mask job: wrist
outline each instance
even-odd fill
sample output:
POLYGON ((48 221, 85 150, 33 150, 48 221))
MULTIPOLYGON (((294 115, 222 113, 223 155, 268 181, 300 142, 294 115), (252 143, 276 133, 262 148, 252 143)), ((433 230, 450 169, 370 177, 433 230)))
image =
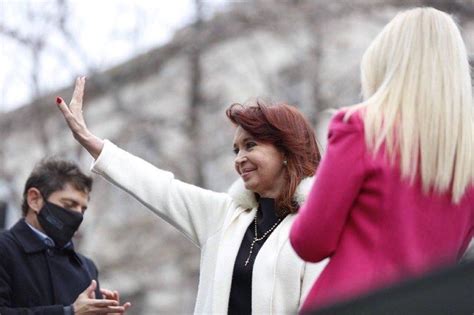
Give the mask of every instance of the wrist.
POLYGON ((87 129, 83 129, 85 130, 81 130, 81 132, 73 132, 73 135, 76 140, 82 145, 84 145, 93 138, 93 136, 91 132, 87 129))
POLYGON ((76 140, 91 154, 94 159, 97 159, 101 152, 104 145, 104 140, 94 135, 87 130, 84 134, 78 135, 77 134, 76 140))

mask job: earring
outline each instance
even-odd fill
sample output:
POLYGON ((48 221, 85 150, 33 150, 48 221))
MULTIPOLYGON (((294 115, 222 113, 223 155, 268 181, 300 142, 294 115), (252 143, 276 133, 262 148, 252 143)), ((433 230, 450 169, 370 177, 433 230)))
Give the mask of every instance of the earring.
POLYGON ((288 165, 288 161, 286 160, 284 160, 283 163, 284 166, 287 166, 288 165))

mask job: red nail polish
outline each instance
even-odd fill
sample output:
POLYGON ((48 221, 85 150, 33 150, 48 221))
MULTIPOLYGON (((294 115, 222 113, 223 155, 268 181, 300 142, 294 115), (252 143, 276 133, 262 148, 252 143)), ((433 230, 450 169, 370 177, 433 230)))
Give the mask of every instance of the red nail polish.
POLYGON ((59 104, 62 102, 62 98, 61 97, 57 97, 56 99, 56 103, 59 104))

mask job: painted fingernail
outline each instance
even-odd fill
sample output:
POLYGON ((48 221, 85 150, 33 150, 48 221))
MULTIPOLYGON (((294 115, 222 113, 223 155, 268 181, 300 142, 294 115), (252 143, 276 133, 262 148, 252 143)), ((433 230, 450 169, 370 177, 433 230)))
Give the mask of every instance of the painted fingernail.
POLYGON ((56 96, 56 102, 57 104, 61 104, 62 100, 62 98, 58 96, 57 98, 56 96))

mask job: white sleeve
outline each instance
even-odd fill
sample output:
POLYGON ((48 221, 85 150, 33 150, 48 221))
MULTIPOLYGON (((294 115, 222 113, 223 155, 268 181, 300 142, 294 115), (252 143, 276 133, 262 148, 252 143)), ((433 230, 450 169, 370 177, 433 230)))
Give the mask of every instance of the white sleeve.
POLYGON ((103 149, 99 156, 92 166, 92 171, 102 176, 107 180, 129 193, 149 209, 183 233, 200 248, 209 237, 216 233, 221 227, 228 212, 236 207, 230 196, 224 193, 219 193, 204 189, 176 180, 171 172, 164 171, 141 159, 119 148, 106 139, 103 149))

